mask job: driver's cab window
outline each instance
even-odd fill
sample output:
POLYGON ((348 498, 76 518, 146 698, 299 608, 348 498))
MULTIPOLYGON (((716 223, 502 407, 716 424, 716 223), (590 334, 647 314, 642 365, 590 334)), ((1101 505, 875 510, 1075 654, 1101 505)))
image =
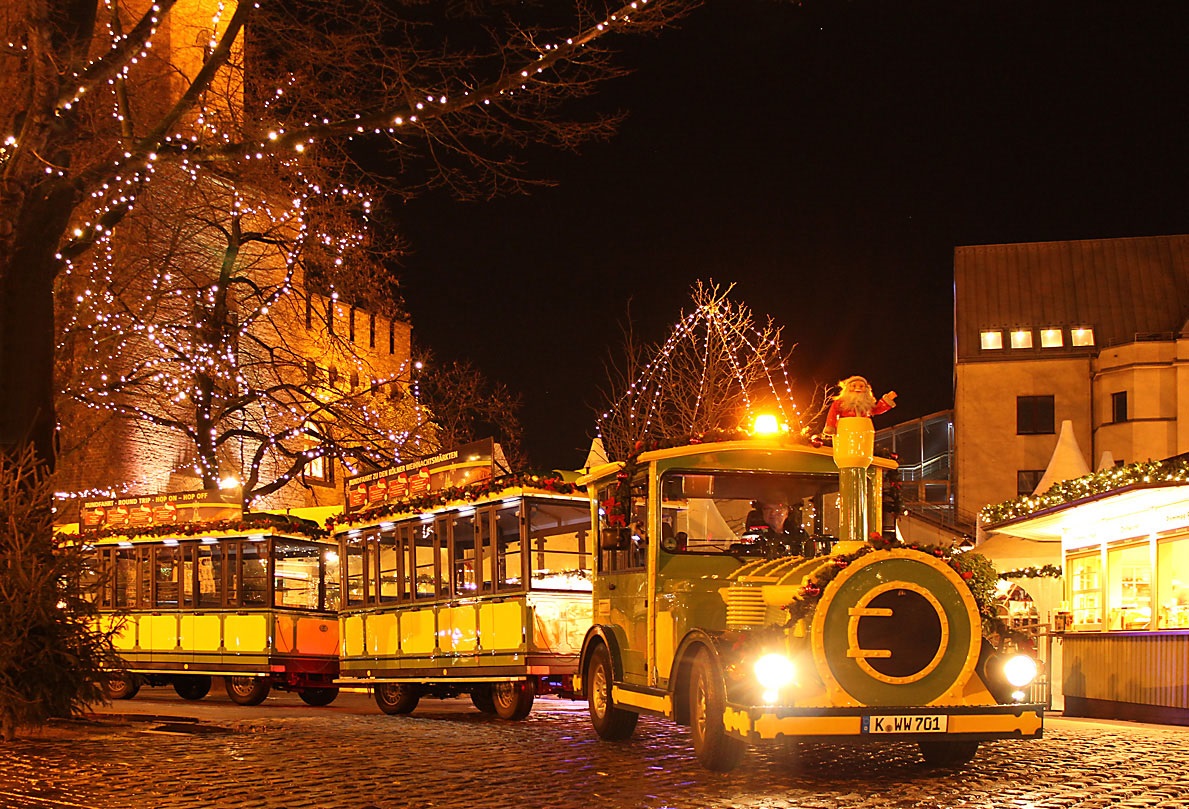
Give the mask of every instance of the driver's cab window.
POLYGON ((670 554, 724 554, 738 557, 759 556, 813 556, 828 552, 836 540, 823 516, 833 504, 836 513, 837 476, 825 474, 727 471, 701 472, 668 472, 660 481, 661 547, 670 554))
POLYGON ((646 568, 649 537, 647 507, 647 474, 640 474, 626 486, 617 480, 598 489, 599 505, 599 571, 606 572, 642 571, 646 568))

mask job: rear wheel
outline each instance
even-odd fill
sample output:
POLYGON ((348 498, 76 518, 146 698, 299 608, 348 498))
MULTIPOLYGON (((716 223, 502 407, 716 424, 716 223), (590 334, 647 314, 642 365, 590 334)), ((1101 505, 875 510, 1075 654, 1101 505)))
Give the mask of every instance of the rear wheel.
POLYGON ((691 676, 689 713, 694 751, 700 763, 708 769, 721 772, 733 770, 740 762, 746 750, 746 745, 742 740, 729 736, 724 728, 725 688, 723 679, 709 652, 702 648, 694 660, 691 676))
POLYGON ((299 697, 308 705, 318 707, 329 705, 336 699, 339 693, 339 688, 308 688, 298 690, 299 697))
POLYGON ((173 687, 175 691, 181 698, 192 701, 200 700, 208 694, 211 688, 212 682, 210 675, 181 675, 173 679, 173 687))
POLYGON ((110 673, 101 683, 101 688, 105 697, 109 700, 123 700, 132 699, 139 691, 141 684, 140 678, 130 672, 110 673))
POLYGON ((245 706, 252 706, 260 704, 269 694, 271 686, 268 680, 264 678, 248 676, 227 676, 225 680, 225 688, 230 699, 237 704, 245 706))
POLYGON ((633 712, 617 708, 612 701, 613 671, 609 652, 606 646, 600 644, 592 652, 586 675, 586 693, 591 721, 597 735, 604 740, 615 741, 627 739, 632 735, 638 721, 639 715, 633 712))
POLYGON ((378 706, 384 714, 394 715, 411 713, 416 707, 421 695, 414 685, 402 683, 378 683, 374 688, 374 697, 378 706))
POLYGON ((487 685, 482 685, 475 688, 470 694, 471 700, 474 706, 480 711, 487 714, 495 714, 495 709, 491 687, 487 685))
POLYGON ((535 689, 532 680, 524 680, 513 682, 502 682, 493 684, 491 688, 491 696, 495 714, 504 720, 521 720, 527 717, 531 711, 535 696, 535 689))
POLYGON ((969 762, 975 755, 980 744, 976 741, 938 741, 926 742, 918 742, 920 751, 927 764, 931 766, 960 766, 969 762))

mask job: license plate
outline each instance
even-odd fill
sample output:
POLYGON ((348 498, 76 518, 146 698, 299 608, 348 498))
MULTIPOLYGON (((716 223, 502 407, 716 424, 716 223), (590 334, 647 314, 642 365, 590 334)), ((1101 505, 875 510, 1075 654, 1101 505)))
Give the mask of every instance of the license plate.
POLYGON ((871 734, 924 733, 943 733, 947 731, 948 715, 883 715, 881 716, 863 716, 862 721, 862 732, 871 734))

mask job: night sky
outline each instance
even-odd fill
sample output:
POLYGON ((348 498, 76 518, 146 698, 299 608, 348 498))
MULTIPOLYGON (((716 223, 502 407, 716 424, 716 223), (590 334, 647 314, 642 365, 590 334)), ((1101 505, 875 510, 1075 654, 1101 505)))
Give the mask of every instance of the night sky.
POLYGON ((534 465, 576 469, 589 447, 608 351, 618 347, 629 301, 641 336, 659 341, 689 303, 689 291, 697 279, 736 284, 731 297, 783 326, 795 376, 806 389, 862 372, 878 393, 895 388, 899 407, 876 427, 953 407, 952 250, 958 245, 1152 235, 1189 232, 1189 2, 983 0, 776 3, 765 0, 712 0, 675 30, 631 45, 623 58, 636 72, 608 86, 599 100, 632 114, 614 141, 539 161, 537 172, 561 184, 527 196, 467 205, 425 197, 398 212, 413 251, 399 274, 417 339, 443 359, 465 358, 523 395, 526 446, 534 465))

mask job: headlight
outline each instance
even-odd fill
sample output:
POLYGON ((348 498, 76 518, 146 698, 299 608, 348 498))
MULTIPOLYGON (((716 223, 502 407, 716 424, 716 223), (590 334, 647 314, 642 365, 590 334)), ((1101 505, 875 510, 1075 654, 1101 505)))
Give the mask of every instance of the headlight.
POLYGON ((773 653, 765 655, 757 660, 754 665, 754 671, 757 679, 763 688, 769 691, 776 691, 792 682, 795 673, 793 664, 788 658, 779 654, 773 653))
POLYGON ((1004 676, 1010 684, 1018 688, 1028 685, 1036 678, 1038 671, 1036 660, 1026 655, 1015 655, 1007 660, 1002 667, 1004 676))

